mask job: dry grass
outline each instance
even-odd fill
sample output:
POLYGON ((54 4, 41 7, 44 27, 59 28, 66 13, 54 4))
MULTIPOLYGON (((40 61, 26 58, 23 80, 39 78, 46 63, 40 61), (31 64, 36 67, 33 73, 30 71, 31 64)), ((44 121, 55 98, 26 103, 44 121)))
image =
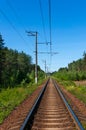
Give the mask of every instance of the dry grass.
POLYGON ((74 83, 78 86, 82 85, 85 86, 86 86, 86 80, 82 81, 74 81, 74 83))

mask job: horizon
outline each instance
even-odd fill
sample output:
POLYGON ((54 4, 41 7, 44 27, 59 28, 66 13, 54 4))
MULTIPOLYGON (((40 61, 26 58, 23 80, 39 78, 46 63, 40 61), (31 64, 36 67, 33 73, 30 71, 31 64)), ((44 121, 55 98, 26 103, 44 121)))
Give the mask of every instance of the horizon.
MULTIPOLYGON (((38 54, 38 65, 42 68, 40 69, 45 70, 44 60, 46 60, 47 67, 49 72, 53 72, 58 70, 60 68, 67 67, 69 63, 70 63, 79 59, 82 58, 84 51, 86 52, 86 16, 85 18, 86 13, 86 9, 85 4, 86 6, 86 1, 84 0, 80 1, 76 0, 77 1, 71 0, 72 1, 66 0, 67 1, 61 0, 62 1, 51 0, 51 24, 52 44, 52 52, 58 52, 58 54, 54 54, 51 56, 48 54, 38 54)), ((35 37, 28 37, 26 31, 37 31, 38 33, 38 43, 44 43, 44 44, 38 44, 38 52, 49 52, 50 50, 50 44, 46 45, 45 42, 47 38, 47 42, 50 42, 50 37, 49 32, 50 34, 49 21, 49 9, 48 0, 43 0, 45 1, 39 0, 17 0, 13 1, 9 0, 1 0, 0 9, 0 32, 5 42, 5 46, 14 50, 16 50, 19 52, 23 51, 24 52, 32 57, 32 61, 34 65, 35 63, 35 53, 34 55, 35 47, 35 37), (43 14, 43 16, 41 16, 40 4, 39 1, 41 1, 41 7, 43 14), (45 33, 44 35, 43 24, 43 18, 44 20, 45 29, 45 33), (45 35, 46 33, 46 37, 45 39, 45 35)))

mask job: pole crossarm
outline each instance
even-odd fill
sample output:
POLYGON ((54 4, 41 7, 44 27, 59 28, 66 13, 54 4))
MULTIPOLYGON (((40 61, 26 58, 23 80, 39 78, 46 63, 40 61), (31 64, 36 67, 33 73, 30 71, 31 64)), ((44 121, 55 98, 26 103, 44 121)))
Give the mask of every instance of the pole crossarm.
POLYGON ((40 54, 52 54, 50 55, 54 54, 58 54, 58 52, 37 52, 40 54))
POLYGON ((47 45, 51 42, 46 42, 42 43, 37 43, 40 44, 46 44, 47 45))
POLYGON ((36 36, 36 33, 38 32, 34 31, 26 31, 27 34, 28 32, 28 36, 36 36))

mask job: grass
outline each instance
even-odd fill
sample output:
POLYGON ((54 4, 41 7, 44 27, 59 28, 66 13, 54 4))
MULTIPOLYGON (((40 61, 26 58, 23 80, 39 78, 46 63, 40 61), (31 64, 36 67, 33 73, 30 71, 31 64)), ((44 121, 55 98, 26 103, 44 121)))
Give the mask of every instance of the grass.
POLYGON ((34 85, 31 84, 26 87, 18 87, 12 88, 2 89, 0 92, 0 125, 6 117, 10 114, 12 110, 22 102, 25 98, 31 94, 32 94, 32 93, 37 87, 37 86, 43 82, 41 82, 37 85, 33 84, 34 85))
MULTIPOLYGON (((63 81, 59 79, 54 78, 58 81, 56 82, 58 82, 62 85, 63 85, 65 89, 69 91, 70 93, 74 95, 84 103, 86 104, 86 85, 81 85, 77 86, 73 81, 63 81)), ((81 122, 85 130, 86 128, 86 122, 83 121, 81 122)), ((68 101, 69 103, 70 105, 70 100, 68 101)))
POLYGON ((79 87, 75 87, 71 88, 71 86, 68 90, 78 98, 86 104, 86 87, 82 86, 77 86, 79 87))
POLYGON ((86 104, 86 86, 80 85, 81 86, 76 86, 74 82, 70 81, 63 81, 62 84, 68 91, 74 95, 84 103, 86 104))
POLYGON ((66 80, 62 80, 59 78, 60 79, 55 78, 53 79, 57 80, 58 83, 64 86, 64 88, 70 92, 70 93, 74 95, 84 103, 86 104, 86 85, 80 85, 82 84, 78 85, 77 85, 72 81, 67 80, 69 81, 66 80))

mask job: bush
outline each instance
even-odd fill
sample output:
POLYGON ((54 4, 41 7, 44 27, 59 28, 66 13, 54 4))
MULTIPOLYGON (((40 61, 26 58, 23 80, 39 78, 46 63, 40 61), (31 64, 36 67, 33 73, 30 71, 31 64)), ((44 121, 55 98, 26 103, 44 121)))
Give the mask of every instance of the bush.
POLYGON ((79 80, 77 81, 82 80, 86 80, 86 72, 73 72, 69 71, 64 73, 62 72, 56 72, 52 75, 55 77, 62 80, 65 80, 68 81, 66 80, 75 81, 79 80))

